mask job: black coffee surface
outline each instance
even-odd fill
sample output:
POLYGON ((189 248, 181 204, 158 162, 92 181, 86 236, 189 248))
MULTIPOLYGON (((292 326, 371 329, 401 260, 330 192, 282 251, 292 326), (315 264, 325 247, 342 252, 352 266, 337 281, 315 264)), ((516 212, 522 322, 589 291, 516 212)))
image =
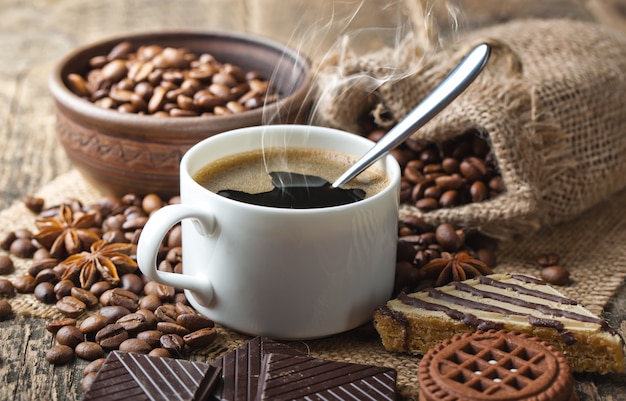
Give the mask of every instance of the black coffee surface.
POLYGON ((365 198, 366 193, 361 189, 351 189, 333 188, 331 183, 322 178, 317 176, 286 172, 270 172, 273 187, 271 191, 253 194, 241 191, 231 190, 222 190, 216 193, 227 198, 251 204, 270 207, 302 209, 332 207, 356 202, 365 198))

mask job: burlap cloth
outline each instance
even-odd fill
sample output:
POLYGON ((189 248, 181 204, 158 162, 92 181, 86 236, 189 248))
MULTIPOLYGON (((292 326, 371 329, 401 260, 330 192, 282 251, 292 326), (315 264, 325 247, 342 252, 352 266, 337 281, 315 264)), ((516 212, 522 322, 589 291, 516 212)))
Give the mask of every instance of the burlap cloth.
MULTIPOLYGON (((585 213, 579 218, 562 225, 543 229, 526 238, 502 243, 497 255, 499 259, 498 272, 518 272, 537 275, 538 271, 535 261, 538 255, 545 252, 555 252, 560 255, 562 262, 571 272, 572 284, 560 289, 568 296, 578 300, 595 313, 602 314, 603 309, 614 293, 620 289, 626 276, 626 191, 621 191, 585 213)), ((365 327, 350 332, 324 339, 291 343, 292 346, 320 358, 391 367, 397 369, 399 393, 406 399, 417 399, 418 390, 417 371, 420 357, 385 352, 373 328, 365 327)), ((93 203, 102 195, 76 171, 71 171, 58 177, 35 194, 46 199, 46 205, 51 206, 68 197, 79 199, 85 204, 93 203)), ((0 237, 17 228, 29 228, 36 232, 34 215, 19 201, 0 213, 0 237)), ((213 360, 251 338, 220 327, 220 335, 214 345, 192 355, 191 359, 204 360, 213 360)), ((20 294, 10 300, 15 313, 50 319, 62 316, 52 306, 43 304, 36 300, 32 294, 20 294)), ((26 273, 28 261, 13 258, 16 268, 16 272, 6 277, 10 279, 26 273)))
POLYGON ((393 125, 407 114, 434 89, 471 49, 480 43, 491 44, 491 56, 484 70, 466 91, 413 136, 415 140, 442 143, 474 128, 488 141, 506 189, 505 193, 483 202, 425 211, 408 204, 402 206, 401 214, 419 216, 434 224, 445 222, 465 227, 473 227, 500 237, 530 232, 543 225, 559 224, 577 216, 609 195, 626 187, 626 118, 626 102, 622 94, 626 89, 626 36, 608 30, 599 24, 567 20, 518 20, 474 31, 447 42, 439 49, 417 32, 410 35, 396 46, 362 56, 354 55, 347 49, 321 69, 317 82, 320 92, 317 110, 317 123, 359 133, 358 124, 364 114, 372 114, 380 125, 393 125))

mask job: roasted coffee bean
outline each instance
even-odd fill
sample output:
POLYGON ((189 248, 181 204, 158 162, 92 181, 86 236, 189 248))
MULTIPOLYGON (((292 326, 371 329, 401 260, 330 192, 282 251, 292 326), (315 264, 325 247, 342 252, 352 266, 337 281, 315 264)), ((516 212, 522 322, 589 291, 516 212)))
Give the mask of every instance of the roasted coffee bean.
POLYGON ((174 298, 173 302, 177 305, 181 304, 182 305, 188 305, 189 303, 185 293, 180 289, 176 289, 177 291, 174 297, 174 298), (181 290, 181 292, 177 292, 180 290, 181 290))
POLYGON ((469 191, 473 203, 481 202, 488 198, 488 191, 487 187, 484 182, 480 181, 476 181, 471 184, 469 191))
POLYGON ((559 265, 553 265, 542 268, 540 274, 541 279, 550 284, 561 286, 567 285, 569 283, 570 275, 569 271, 563 267, 559 265))
POLYGON ((151 350, 148 354, 149 356, 165 358, 172 358, 173 356, 171 352, 167 349, 158 347, 160 348, 155 348, 151 350))
POLYGON ((15 296, 16 290, 13 284, 10 280, 6 279, 0 279, 0 297, 6 298, 10 298, 15 296))
POLYGON ((83 302, 74 297, 70 296, 67 296, 56 302, 56 306, 57 310, 66 316, 71 317, 77 317, 86 311, 87 307, 83 302))
POLYGON ((57 319, 49 321, 46 322, 45 326, 47 331, 51 332, 52 334, 56 334, 61 327, 68 326, 75 326, 77 322, 75 318, 60 318, 62 319, 57 319))
POLYGON ((89 316, 82 321, 79 326, 79 330, 85 334, 89 334, 97 332, 103 328, 108 324, 109 324, 106 317, 100 314, 95 314, 90 316, 89 316))
POLYGON ((100 298, 101 295, 106 291, 112 289, 112 285, 109 282, 105 281, 101 281, 94 283, 89 289, 89 291, 93 293, 96 297, 100 298))
POLYGON ((123 243, 128 242, 126 238, 124 233, 120 230, 113 230, 109 231, 103 232, 102 239, 108 243, 123 243))
POLYGON ((108 350, 118 349, 119 345, 129 337, 127 332, 121 325, 113 323, 106 326, 97 332, 95 338, 96 341, 103 349, 108 350))
POLYGON ((23 202, 26 207, 31 211, 36 214, 40 213, 43 209, 44 203, 44 199, 39 197, 37 197, 30 195, 25 195, 22 199, 23 202))
POLYGON ((46 360, 50 363, 57 365, 63 365, 68 363, 74 359, 74 352, 72 348, 66 345, 55 345, 49 349, 46 353, 46 360))
POLYGON ((169 231, 169 232, 167 236, 167 247, 169 248, 173 248, 180 247, 182 243, 182 228, 180 224, 179 224, 175 226, 169 231))
POLYGON ((164 334, 160 339, 160 343, 161 347, 169 351, 172 355, 176 356, 180 356, 185 344, 183 339, 180 335, 174 334, 164 334))
POLYGON ((457 233, 455 228, 450 224, 445 223, 438 226, 435 232, 436 238, 439 245, 441 245, 444 250, 451 251, 457 251, 462 247, 463 243, 461 239, 457 233))
POLYGON ((31 239, 27 238, 16 238, 11 244, 9 248, 9 252, 13 255, 22 258, 31 258, 34 253, 37 249, 37 248, 33 243, 31 239))
POLYGON ((439 208, 439 203, 437 199, 433 198, 421 198, 423 199, 419 199, 415 202, 415 206, 419 209, 426 210, 434 210, 439 208))
POLYGON ((121 275, 120 280, 120 287, 126 290, 138 295, 142 293, 144 285, 142 279, 138 275, 131 273, 121 275))
POLYGON ((120 325, 125 329, 131 334, 146 330, 149 328, 145 315, 140 313, 131 313, 121 317, 115 322, 120 325))
POLYGON ((163 284, 158 284, 156 287, 156 293, 163 302, 172 302, 176 293, 176 289, 172 286, 167 285, 163 284))
POLYGON ((105 232, 118 231, 122 231, 122 226, 126 220, 125 215, 117 214, 107 217, 102 224, 102 228, 105 232))
POLYGON ((76 345, 84 341, 84 334, 74 325, 65 325, 67 326, 60 327, 55 336, 57 342, 60 344, 66 345, 74 349, 76 345))
POLYGON ((196 310, 192 307, 185 303, 179 302, 174 303, 177 315, 186 314, 197 314, 196 310))
POLYGON ((217 336, 217 331, 213 328, 203 328, 192 332, 184 336, 183 335, 183 340, 187 346, 193 349, 203 348, 213 343, 217 336))
POLYGON ((128 309, 122 306, 102 306, 98 313, 106 318, 107 324, 113 323, 123 316, 127 315, 131 313, 128 309))
POLYGON ((83 370, 83 374, 86 375, 90 373, 97 373, 101 368, 106 360, 107 359, 103 357, 94 360, 89 363, 83 370))
POLYGON ((4 300, 0 300, 0 320, 4 320, 12 314, 12 307, 10 303, 8 301, 4 300))
POLYGON ((96 360, 102 358, 104 355, 104 351, 102 347, 98 343, 89 341, 85 341, 76 345, 74 351, 77 356, 82 359, 90 361, 96 360))
POLYGON ((176 319, 177 324, 186 328, 191 332, 201 329, 206 328, 210 328, 214 327, 214 323, 212 320, 200 315, 196 313, 184 313, 178 315, 176 319))
POLYGON ((168 304, 164 304, 158 308, 153 312, 158 320, 164 322, 168 322, 175 323, 178 314, 174 305, 168 304))
POLYGON ((66 296, 70 296, 72 288, 76 286, 75 285, 74 282, 68 279, 63 279, 65 280, 61 280, 54 285, 54 292, 57 299, 58 300, 59 300, 66 296))
POLYGON ((154 329, 156 326, 158 320, 154 313, 150 310, 141 308, 142 309, 138 309, 136 313, 140 314, 144 316, 147 327, 147 329, 154 329))
POLYGON ((157 210, 161 208, 165 204, 158 194, 151 193, 144 196, 142 200, 142 208, 146 213, 150 214, 157 210))
POLYGON ((130 291, 126 290, 122 288, 113 288, 111 291, 109 300, 108 301, 108 305, 117 306, 122 306, 126 308, 131 311, 136 310, 138 306, 139 298, 136 294, 130 291))
POLYGON ((180 336, 184 336, 190 332, 190 330, 178 324, 169 322, 158 322, 156 328, 160 331, 165 334, 176 334, 180 336))
POLYGON ((48 250, 44 248, 38 248, 35 252, 32 257, 33 261, 38 261, 44 259, 49 259, 51 256, 49 250, 48 250))
POLYGON ((136 336, 136 338, 146 342, 147 343, 153 348, 159 347, 160 345, 160 338, 164 333, 161 332, 157 330, 148 330, 140 332, 136 336))
POLYGON ((0 275, 5 275, 13 273, 15 269, 14 266, 12 259, 7 255, 0 255, 0 275))
POLYGON ((182 261, 182 248, 180 247, 175 247, 170 249, 166 255, 166 261, 167 259, 170 263, 174 264, 178 263, 182 261))
POLYGON ((476 257, 490 267, 493 268, 497 265, 497 258, 495 253, 488 249, 483 248, 475 251, 476 253, 476 257))
POLYGON ((85 374, 81 380, 81 388, 84 394, 88 392, 91 388, 96 379, 97 373, 93 372, 92 372, 85 374))
POLYGON ((448 208, 459 204, 459 195, 458 191, 454 190, 448 190, 441 194, 441 195, 439 199, 439 206, 446 208, 448 208))
POLYGON ((55 304, 58 300, 54 290, 54 285, 49 282, 42 282, 37 285, 34 290, 33 293, 36 299, 46 304, 55 304))
POLYGON ((113 288, 112 288, 105 290, 99 297, 99 303, 103 305, 104 306, 111 306, 111 304, 110 302, 112 294, 113 288))
POLYGON ((540 255, 537 259, 537 264, 542 267, 546 267, 556 265, 560 264, 559 263, 559 256, 555 253, 548 253, 540 255))
POLYGON ((17 237, 14 231, 11 231, 7 233, 0 239, 0 248, 4 250, 9 250, 12 243, 14 241, 18 238, 17 237))
POLYGON ((153 347, 152 347, 146 342, 140 339, 136 338, 130 338, 122 342, 119 346, 119 351, 125 352, 129 352, 143 354, 147 354, 151 351, 153 347))
POLYGON ((140 300, 139 304, 139 308, 142 309, 146 309, 154 312, 158 307, 162 305, 162 303, 159 297, 155 294, 150 294, 145 296, 140 300))
POLYGON ((38 284, 44 282, 55 284, 59 281, 60 281, 60 276, 55 270, 51 269, 43 269, 36 275, 35 280, 36 284, 38 284))
POLYGON ((92 308, 99 304, 98 298, 94 294, 87 290, 82 288, 76 287, 72 287, 70 291, 70 295, 81 301, 89 308, 92 308))

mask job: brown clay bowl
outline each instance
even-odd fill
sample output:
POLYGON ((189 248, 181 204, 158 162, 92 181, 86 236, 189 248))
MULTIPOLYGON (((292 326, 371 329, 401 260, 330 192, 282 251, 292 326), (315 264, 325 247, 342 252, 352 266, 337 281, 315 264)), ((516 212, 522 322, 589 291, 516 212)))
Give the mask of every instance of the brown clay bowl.
POLYGON ((179 193, 179 163, 182 156, 191 146, 210 136, 241 127, 266 124, 303 122, 307 119, 310 106, 309 91, 311 84, 309 59, 280 43, 246 34, 223 32, 162 32, 137 34, 113 38, 79 48, 66 55, 54 68, 49 77, 49 88, 55 101, 57 122, 56 128, 60 142, 74 165, 90 181, 103 192, 119 196, 130 193, 141 195, 153 192, 167 198, 179 193), (67 76, 71 73, 83 74, 89 70, 89 60, 95 56, 105 55, 121 41, 128 41, 137 46, 155 44, 164 47, 185 48, 197 54, 210 53, 221 63, 231 63, 246 71, 257 71, 272 84, 281 97, 279 101, 267 104, 263 107, 224 116, 158 117, 148 114, 126 113, 97 106, 92 102, 75 94, 68 87, 67 76))

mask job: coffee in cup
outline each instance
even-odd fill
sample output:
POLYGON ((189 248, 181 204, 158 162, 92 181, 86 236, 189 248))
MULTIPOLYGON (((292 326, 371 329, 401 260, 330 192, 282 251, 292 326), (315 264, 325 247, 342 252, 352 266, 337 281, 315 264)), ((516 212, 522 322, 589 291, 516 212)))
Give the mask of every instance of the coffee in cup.
POLYGON ((378 166, 372 166, 341 188, 332 188, 331 183, 352 165, 357 159, 353 156, 342 152, 330 150, 292 147, 273 147, 250 151, 228 156, 210 163, 199 170, 192 178, 208 190, 223 196, 248 203, 272 207, 299 208, 310 208, 337 206, 358 201, 375 195, 389 184, 389 180, 385 172, 378 166))

